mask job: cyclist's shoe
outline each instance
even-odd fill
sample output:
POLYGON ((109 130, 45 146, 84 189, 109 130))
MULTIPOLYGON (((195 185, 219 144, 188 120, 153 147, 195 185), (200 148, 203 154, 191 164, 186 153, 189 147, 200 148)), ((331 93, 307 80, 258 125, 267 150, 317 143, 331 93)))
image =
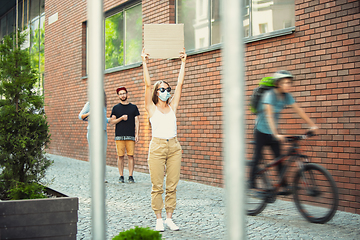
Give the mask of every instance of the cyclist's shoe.
POLYGON ((247 188, 250 189, 256 189, 257 188, 255 182, 253 181, 248 180, 246 184, 247 184, 247 188))
POLYGON ((264 199, 267 195, 267 193, 263 191, 259 190, 261 189, 252 188, 247 190, 248 196, 253 198, 260 199, 264 199))
POLYGON ((321 192, 315 188, 314 187, 307 189, 307 190, 306 192, 308 196, 315 197, 319 197, 317 196, 321 195, 321 192))
POLYGON ((292 194, 293 192, 293 190, 291 186, 286 186, 284 187, 283 187, 282 191, 280 191, 276 194, 280 195, 287 196, 292 194))
POLYGON ((269 195, 266 197, 266 203, 274 203, 276 200, 276 195, 267 194, 269 195))
POLYGON ((274 191, 276 190, 274 189, 268 189, 265 194, 266 199, 265 200, 266 203, 274 203, 276 200, 276 195, 274 191))

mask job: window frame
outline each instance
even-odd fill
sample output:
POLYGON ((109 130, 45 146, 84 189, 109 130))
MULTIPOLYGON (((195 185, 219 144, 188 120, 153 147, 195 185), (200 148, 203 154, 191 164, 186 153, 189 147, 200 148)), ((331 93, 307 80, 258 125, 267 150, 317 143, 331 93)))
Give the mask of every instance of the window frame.
MULTIPOLYGON (((122 11, 129 9, 138 5, 142 5, 142 1, 136 0, 132 0, 115 7, 109 10, 104 12, 103 25, 103 46, 104 54, 103 58, 104 62, 104 74, 107 74, 125 70, 134 68, 139 67, 142 65, 142 61, 137 62, 126 65, 119 66, 111 68, 105 69, 105 22, 106 18, 110 17, 117 14, 122 11)), ((82 23, 86 25, 84 26, 85 30, 85 40, 83 44, 85 44, 85 50, 84 52, 86 61, 85 64, 85 69, 82 71, 86 73, 80 78, 84 80, 88 78, 88 21, 86 21, 82 23)))
MULTIPOLYGON (((140 5, 142 6, 142 1, 136 0, 137 1, 132 1, 125 3, 127 4, 122 4, 105 12, 104 15, 103 26, 104 32, 103 36, 104 48, 104 72, 105 74, 133 68, 138 67, 142 65, 142 61, 137 62, 125 65, 125 60, 126 48, 124 48, 124 63, 123 65, 105 69, 105 22, 106 18, 108 18, 117 14, 121 12, 125 12, 127 10, 137 6, 140 5)), ((124 15, 124 34, 125 32, 124 39, 124 46, 126 46, 126 28, 125 13, 124 15)))

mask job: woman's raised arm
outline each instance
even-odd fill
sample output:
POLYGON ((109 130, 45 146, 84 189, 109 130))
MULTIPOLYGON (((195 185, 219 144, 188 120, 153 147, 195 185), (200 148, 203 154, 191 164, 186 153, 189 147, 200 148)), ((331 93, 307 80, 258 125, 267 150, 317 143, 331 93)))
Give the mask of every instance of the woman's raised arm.
POLYGON ((149 54, 145 53, 145 48, 143 48, 141 56, 142 58, 143 71, 143 75, 145 86, 145 108, 149 115, 151 116, 152 114, 155 110, 155 106, 153 102, 152 101, 152 97, 151 86, 152 88, 150 76, 148 70, 147 64, 147 60, 149 56, 149 54))
POLYGON ((174 95, 170 103, 171 106, 174 111, 176 112, 177 108, 178 107, 182 91, 183 83, 184 83, 185 71, 185 65, 187 56, 184 47, 183 52, 180 52, 180 57, 181 61, 182 61, 177 84, 174 95))

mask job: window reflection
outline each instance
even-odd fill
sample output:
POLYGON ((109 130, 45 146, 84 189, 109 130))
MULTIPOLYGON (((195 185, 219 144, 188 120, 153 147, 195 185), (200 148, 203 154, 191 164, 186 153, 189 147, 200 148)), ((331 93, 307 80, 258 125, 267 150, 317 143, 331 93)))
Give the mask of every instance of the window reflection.
POLYGON ((187 50, 196 49, 195 44, 195 31, 194 24, 196 17, 196 0, 178 0, 177 3, 177 10, 178 14, 177 15, 178 17, 177 22, 179 23, 183 23, 184 25, 184 38, 185 36, 184 43, 185 47, 187 50))
POLYGON ((209 41, 210 31, 208 11, 209 8, 208 3, 210 3, 206 0, 195 0, 196 8, 195 14, 195 18, 193 21, 193 26, 195 33, 195 49, 201 48, 209 46, 210 42, 209 41))
POLYGON ((142 9, 141 5, 138 5, 125 11, 126 17, 126 33, 125 31, 126 37, 126 42, 125 40, 126 45, 125 50, 126 48, 125 59, 125 65, 141 61, 142 41, 142 9))
POLYGON ((123 57, 124 53, 123 48, 123 41, 124 43, 123 37, 124 33, 123 32, 123 11, 105 19, 105 67, 106 69, 115 67, 123 65, 123 57))
POLYGON ((45 68, 44 46, 45 42, 45 0, 32 0, 29 7, 30 35, 30 52, 31 64, 33 68, 38 70, 39 75, 39 79, 38 86, 41 92, 43 88, 43 79, 45 68))
POLYGON ((220 7, 221 5, 221 0, 177 0, 177 23, 184 23, 185 47, 188 50, 197 49, 207 47, 222 42, 221 27, 221 11, 220 7))
POLYGON ((244 18, 243 22, 244 26, 244 36, 246 37, 255 36, 295 26, 295 5, 294 0, 245 0, 243 8, 244 10, 244 18))
POLYGON ((212 12, 211 21, 211 33, 212 31, 211 37, 212 39, 211 44, 215 44, 220 43, 222 42, 221 27, 221 5, 221 1, 219 0, 212 0, 212 7, 211 14, 212 12))
POLYGON ((250 8, 250 4, 251 0, 244 0, 243 3, 243 23, 244 37, 249 37, 251 35, 250 30, 250 15, 251 11, 250 8))

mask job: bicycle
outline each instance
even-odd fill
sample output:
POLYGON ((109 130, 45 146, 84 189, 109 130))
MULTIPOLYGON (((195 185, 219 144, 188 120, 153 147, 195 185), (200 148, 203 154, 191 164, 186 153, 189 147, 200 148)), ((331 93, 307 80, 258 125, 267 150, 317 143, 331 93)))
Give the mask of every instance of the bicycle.
MULTIPOLYGON (((314 136, 313 132, 308 132, 304 135, 289 136, 285 138, 291 143, 287 154, 282 156, 263 166, 256 169, 255 180, 256 189, 247 189, 247 215, 254 216, 262 212, 266 207, 268 203, 274 203, 279 192, 282 183, 288 171, 288 168, 296 161, 298 169, 293 180, 293 184, 291 185, 289 194, 293 194, 293 199, 298 210, 305 219, 313 223, 325 223, 332 219, 337 210, 338 204, 338 190, 334 179, 326 169, 318 164, 310 163, 308 157, 300 153, 298 141, 314 136), (284 163, 287 158, 288 160, 283 169, 278 181, 273 184, 274 180, 269 178, 269 170, 280 163, 284 163)), ((249 161, 248 166, 253 165, 249 161)))

